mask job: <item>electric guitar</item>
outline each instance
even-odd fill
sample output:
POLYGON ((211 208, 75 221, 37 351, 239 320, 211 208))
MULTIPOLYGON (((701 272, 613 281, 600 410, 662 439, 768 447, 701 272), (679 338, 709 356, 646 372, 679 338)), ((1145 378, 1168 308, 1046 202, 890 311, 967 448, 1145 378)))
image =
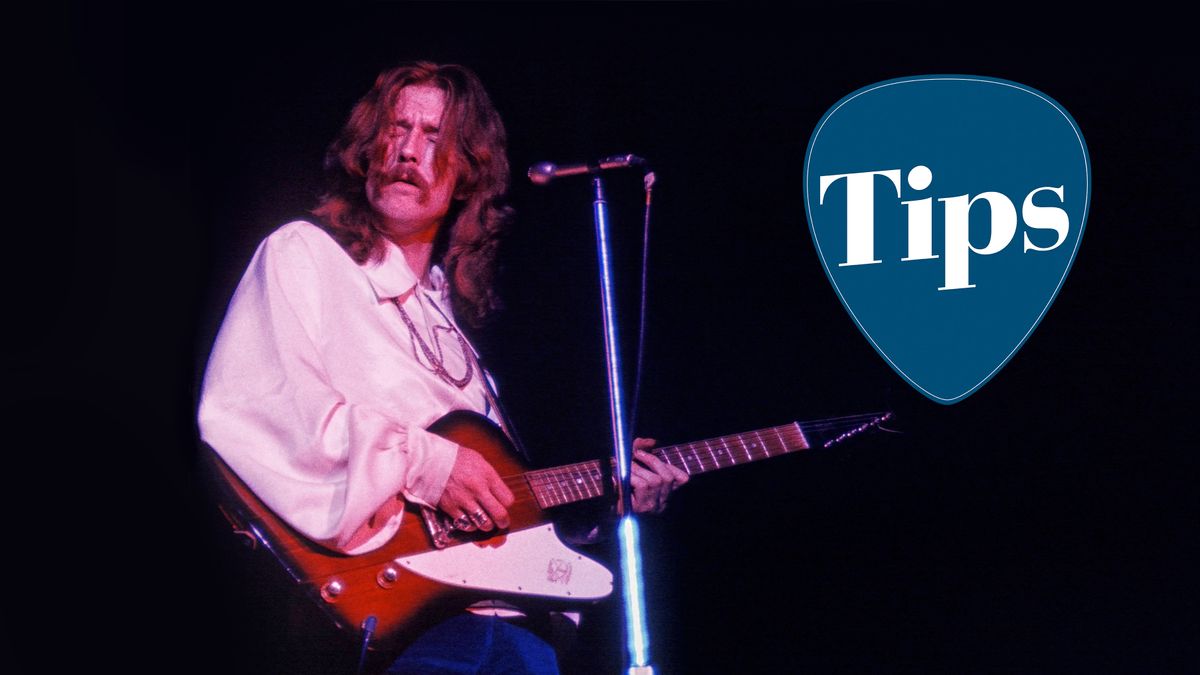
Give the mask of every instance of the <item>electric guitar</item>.
MULTIPOLYGON (((428 430, 481 453, 504 479, 516 498, 509 510, 511 525, 506 531, 466 532, 455 529, 447 516, 435 510, 410 504, 398 532, 381 548, 361 555, 345 555, 314 543, 295 531, 265 506, 221 459, 211 452, 222 494, 220 508, 237 533, 246 537, 249 545, 269 551, 295 582, 342 628, 374 647, 392 648, 450 611, 459 611, 476 598, 520 599, 522 606, 544 602, 596 601, 611 594, 614 576, 605 567, 567 547, 557 536, 548 509, 604 495, 613 477, 599 459, 532 471, 521 464, 508 439, 491 421, 475 413, 459 411, 444 416, 428 430)), ((815 447, 828 447, 875 428, 893 415, 886 412, 790 424, 651 450, 657 457, 693 475, 815 447)))

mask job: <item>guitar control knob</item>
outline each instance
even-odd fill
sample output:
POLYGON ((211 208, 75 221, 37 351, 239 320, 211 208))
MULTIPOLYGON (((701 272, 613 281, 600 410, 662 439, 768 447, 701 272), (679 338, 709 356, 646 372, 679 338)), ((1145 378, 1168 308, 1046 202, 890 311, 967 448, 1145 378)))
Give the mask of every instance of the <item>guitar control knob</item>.
POLYGON ((342 594, 345 589, 344 585, 340 579, 332 579, 324 584, 321 588, 320 593, 321 597, 327 602, 331 603, 336 602, 337 598, 342 594))
POLYGON ((377 582, 380 587, 385 589, 390 588, 397 582, 400 574, 399 570, 393 565, 389 564, 382 568, 377 575, 377 582))

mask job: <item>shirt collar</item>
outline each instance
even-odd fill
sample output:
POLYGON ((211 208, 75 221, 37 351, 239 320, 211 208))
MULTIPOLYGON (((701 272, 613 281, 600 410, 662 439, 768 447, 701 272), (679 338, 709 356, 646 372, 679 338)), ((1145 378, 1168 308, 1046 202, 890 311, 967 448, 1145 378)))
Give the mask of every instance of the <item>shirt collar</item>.
POLYGON ((392 242, 385 240, 386 246, 382 260, 361 266, 379 300, 386 300, 404 295, 412 291, 418 284, 423 289, 432 291, 438 298, 444 294, 445 278, 440 266, 432 265, 426 279, 420 279, 410 267, 400 249, 392 242))

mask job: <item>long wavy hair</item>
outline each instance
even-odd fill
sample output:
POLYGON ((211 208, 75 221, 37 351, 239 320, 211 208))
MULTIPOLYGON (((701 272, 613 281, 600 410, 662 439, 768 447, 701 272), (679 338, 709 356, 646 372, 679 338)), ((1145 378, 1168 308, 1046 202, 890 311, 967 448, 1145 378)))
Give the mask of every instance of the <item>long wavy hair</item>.
POLYGON ((387 245, 377 215, 368 200, 365 186, 372 157, 379 157, 399 92, 407 86, 422 84, 437 86, 447 95, 439 140, 435 150, 434 167, 439 176, 449 169, 456 180, 451 206, 435 241, 434 260, 440 260, 446 272, 456 317, 478 327, 500 304, 493 287, 499 239, 511 219, 512 210, 503 202, 510 181, 504 125, 477 76, 466 67, 421 61, 391 68, 379 74, 371 90, 356 104, 342 130, 326 152, 325 165, 328 186, 312 213, 358 264, 381 260, 387 245))

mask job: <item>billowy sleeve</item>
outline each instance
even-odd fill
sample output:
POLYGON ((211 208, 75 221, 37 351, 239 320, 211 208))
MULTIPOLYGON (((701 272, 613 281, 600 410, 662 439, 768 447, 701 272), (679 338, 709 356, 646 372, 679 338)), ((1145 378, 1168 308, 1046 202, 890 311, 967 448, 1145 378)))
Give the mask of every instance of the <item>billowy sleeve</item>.
POLYGON ((440 498, 459 446, 425 430, 416 419, 398 419, 396 412, 349 399, 336 385, 327 365, 331 351, 364 346, 336 344, 338 330, 326 322, 345 318, 329 305, 345 302, 345 285, 328 268, 328 251, 314 250, 311 238, 286 227, 267 238, 258 249, 232 299, 207 366, 198 414, 201 436, 275 513, 312 540, 349 553, 362 553, 384 544, 399 527, 405 499, 432 506, 440 498))

